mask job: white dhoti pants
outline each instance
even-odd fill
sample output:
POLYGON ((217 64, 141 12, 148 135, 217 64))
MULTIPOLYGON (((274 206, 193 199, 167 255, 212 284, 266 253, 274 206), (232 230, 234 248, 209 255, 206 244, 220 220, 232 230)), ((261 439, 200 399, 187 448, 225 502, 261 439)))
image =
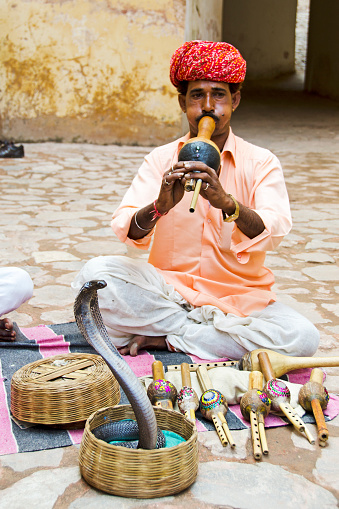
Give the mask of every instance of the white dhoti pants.
POLYGON ((0 270, 0 317, 5 314, 17 309, 22 304, 32 297, 33 293, 33 283, 28 273, 24 269, 13 267, 2 267, 0 270))
POLYGON ((214 306, 207 305, 195 309, 172 286, 167 284, 164 279, 150 263, 121 256, 100 256, 87 262, 71 286, 77 293, 85 282, 91 280, 105 280, 108 286, 98 292, 99 304, 102 316, 112 342, 118 347, 126 346, 134 335, 157 336, 166 336, 167 344, 182 352, 195 355, 203 359, 213 359, 227 357, 238 360, 248 351, 259 348, 267 348, 286 355, 297 356, 313 356, 319 344, 319 333, 312 323, 293 309, 281 303, 275 302, 265 308, 246 317, 240 317, 230 313, 226 314, 214 306))

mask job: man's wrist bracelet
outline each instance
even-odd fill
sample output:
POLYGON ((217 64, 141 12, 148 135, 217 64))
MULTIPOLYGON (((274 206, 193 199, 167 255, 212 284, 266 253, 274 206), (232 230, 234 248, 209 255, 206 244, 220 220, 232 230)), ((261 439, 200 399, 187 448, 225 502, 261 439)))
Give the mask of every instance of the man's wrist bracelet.
POLYGON ((163 214, 159 212, 156 206, 156 201, 155 199, 153 203, 154 209, 150 212, 153 213, 152 221, 153 221, 157 218, 161 217, 167 214, 168 212, 163 213, 163 214))
POLYGON ((224 222, 232 222, 239 218, 239 205, 235 198, 230 194, 228 196, 232 199, 235 205, 235 211, 232 215, 228 216, 227 215, 224 211, 222 211, 223 219, 224 222))
POLYGON ((153 227, 152 227, 148 229, 143 228, 138 224, 137 219, 137 213, 140 211, 137 211, 134 215, 134 220, 137 227, 141 230, 146 232, 147 230, 147 232, 151 231, 153 227))

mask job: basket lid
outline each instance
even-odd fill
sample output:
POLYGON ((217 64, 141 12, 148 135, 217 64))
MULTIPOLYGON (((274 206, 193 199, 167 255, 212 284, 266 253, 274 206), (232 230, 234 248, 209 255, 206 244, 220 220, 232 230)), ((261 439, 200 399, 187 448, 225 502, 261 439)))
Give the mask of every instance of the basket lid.
POLYGON ((101 356, 93 354, 73 353, 46 358, 27 364, 14 373, 11 383, 11 412, 19 420, 38 423, 51 424, 67 423, 85 420, 95 409, 112 404, 117 404, 120 399, 120 391, 118 382, 101 356))

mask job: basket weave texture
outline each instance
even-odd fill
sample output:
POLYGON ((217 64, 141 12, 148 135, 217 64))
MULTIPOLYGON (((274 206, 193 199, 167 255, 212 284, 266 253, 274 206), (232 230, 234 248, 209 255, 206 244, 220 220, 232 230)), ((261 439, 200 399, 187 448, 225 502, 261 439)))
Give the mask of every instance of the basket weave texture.
POLYGON ((120 386, 102 357, 97 355, 76 353, 52 356, 26 365, 14 373, 11 383, 11 411, 14 417, 22 421, 39 424, 52 425, 63 425, 84 421, 96 410, 105 406, 118 404, 120 400, 120 386))
POLYGON ((180 413, 175 411, 154 407, 157 423, 160 429, 171 431, 180 434, 186 441, 170 448, 149 450, 141 449, 130 449, 110 444, 98 439, 93 435, 92 430, 107 422, 107 418, 113 421, 136 418, 130 405, 120 405, 112 408, 103 408, 92 414, 87 421, 80 448, 79 462, 81 474, 88 483, 94 487, 111 494, 125 497, 146 498, 162 497, 178 493, 188 487, 195 481, 198 471, 198 447, 196 427, 180 413))

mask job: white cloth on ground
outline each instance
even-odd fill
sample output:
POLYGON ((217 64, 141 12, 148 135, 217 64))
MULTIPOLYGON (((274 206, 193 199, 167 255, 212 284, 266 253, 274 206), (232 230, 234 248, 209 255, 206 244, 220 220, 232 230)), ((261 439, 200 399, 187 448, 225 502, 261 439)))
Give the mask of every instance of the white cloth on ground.
POLYGON ((0 317, 5 314, 19 308, 21 304, 22 304, 31 298, 33 294, 33 283, 28 273, 24 269, 13 267, 2 267, 0 270, 0 317))
POLYGON ((197 356, 202 359, 214 359, 226 357, 238 359, 247 352, 259 348, 267 348, 286 355, 299 356, 310 356, 314 354, 319 344, 319 333, 312 323, 293 309, 279 302, 270 303, 264 310, 253 313, 247 317, 241 317, 231 314, 225 314, 216 307, 208 305, 194 309, 172 286, 167 284, 164 279, 150 263, 121 256, 100 256, 87 262, 71 285, 77 293, 86 281, 101 279, 107 281, 107 287, 98 292, 99 304, 102 316, 112 342, 118 347, 126 346, 134 335, 157 336, 166 336, 167 343, 179 351, 197 356))

